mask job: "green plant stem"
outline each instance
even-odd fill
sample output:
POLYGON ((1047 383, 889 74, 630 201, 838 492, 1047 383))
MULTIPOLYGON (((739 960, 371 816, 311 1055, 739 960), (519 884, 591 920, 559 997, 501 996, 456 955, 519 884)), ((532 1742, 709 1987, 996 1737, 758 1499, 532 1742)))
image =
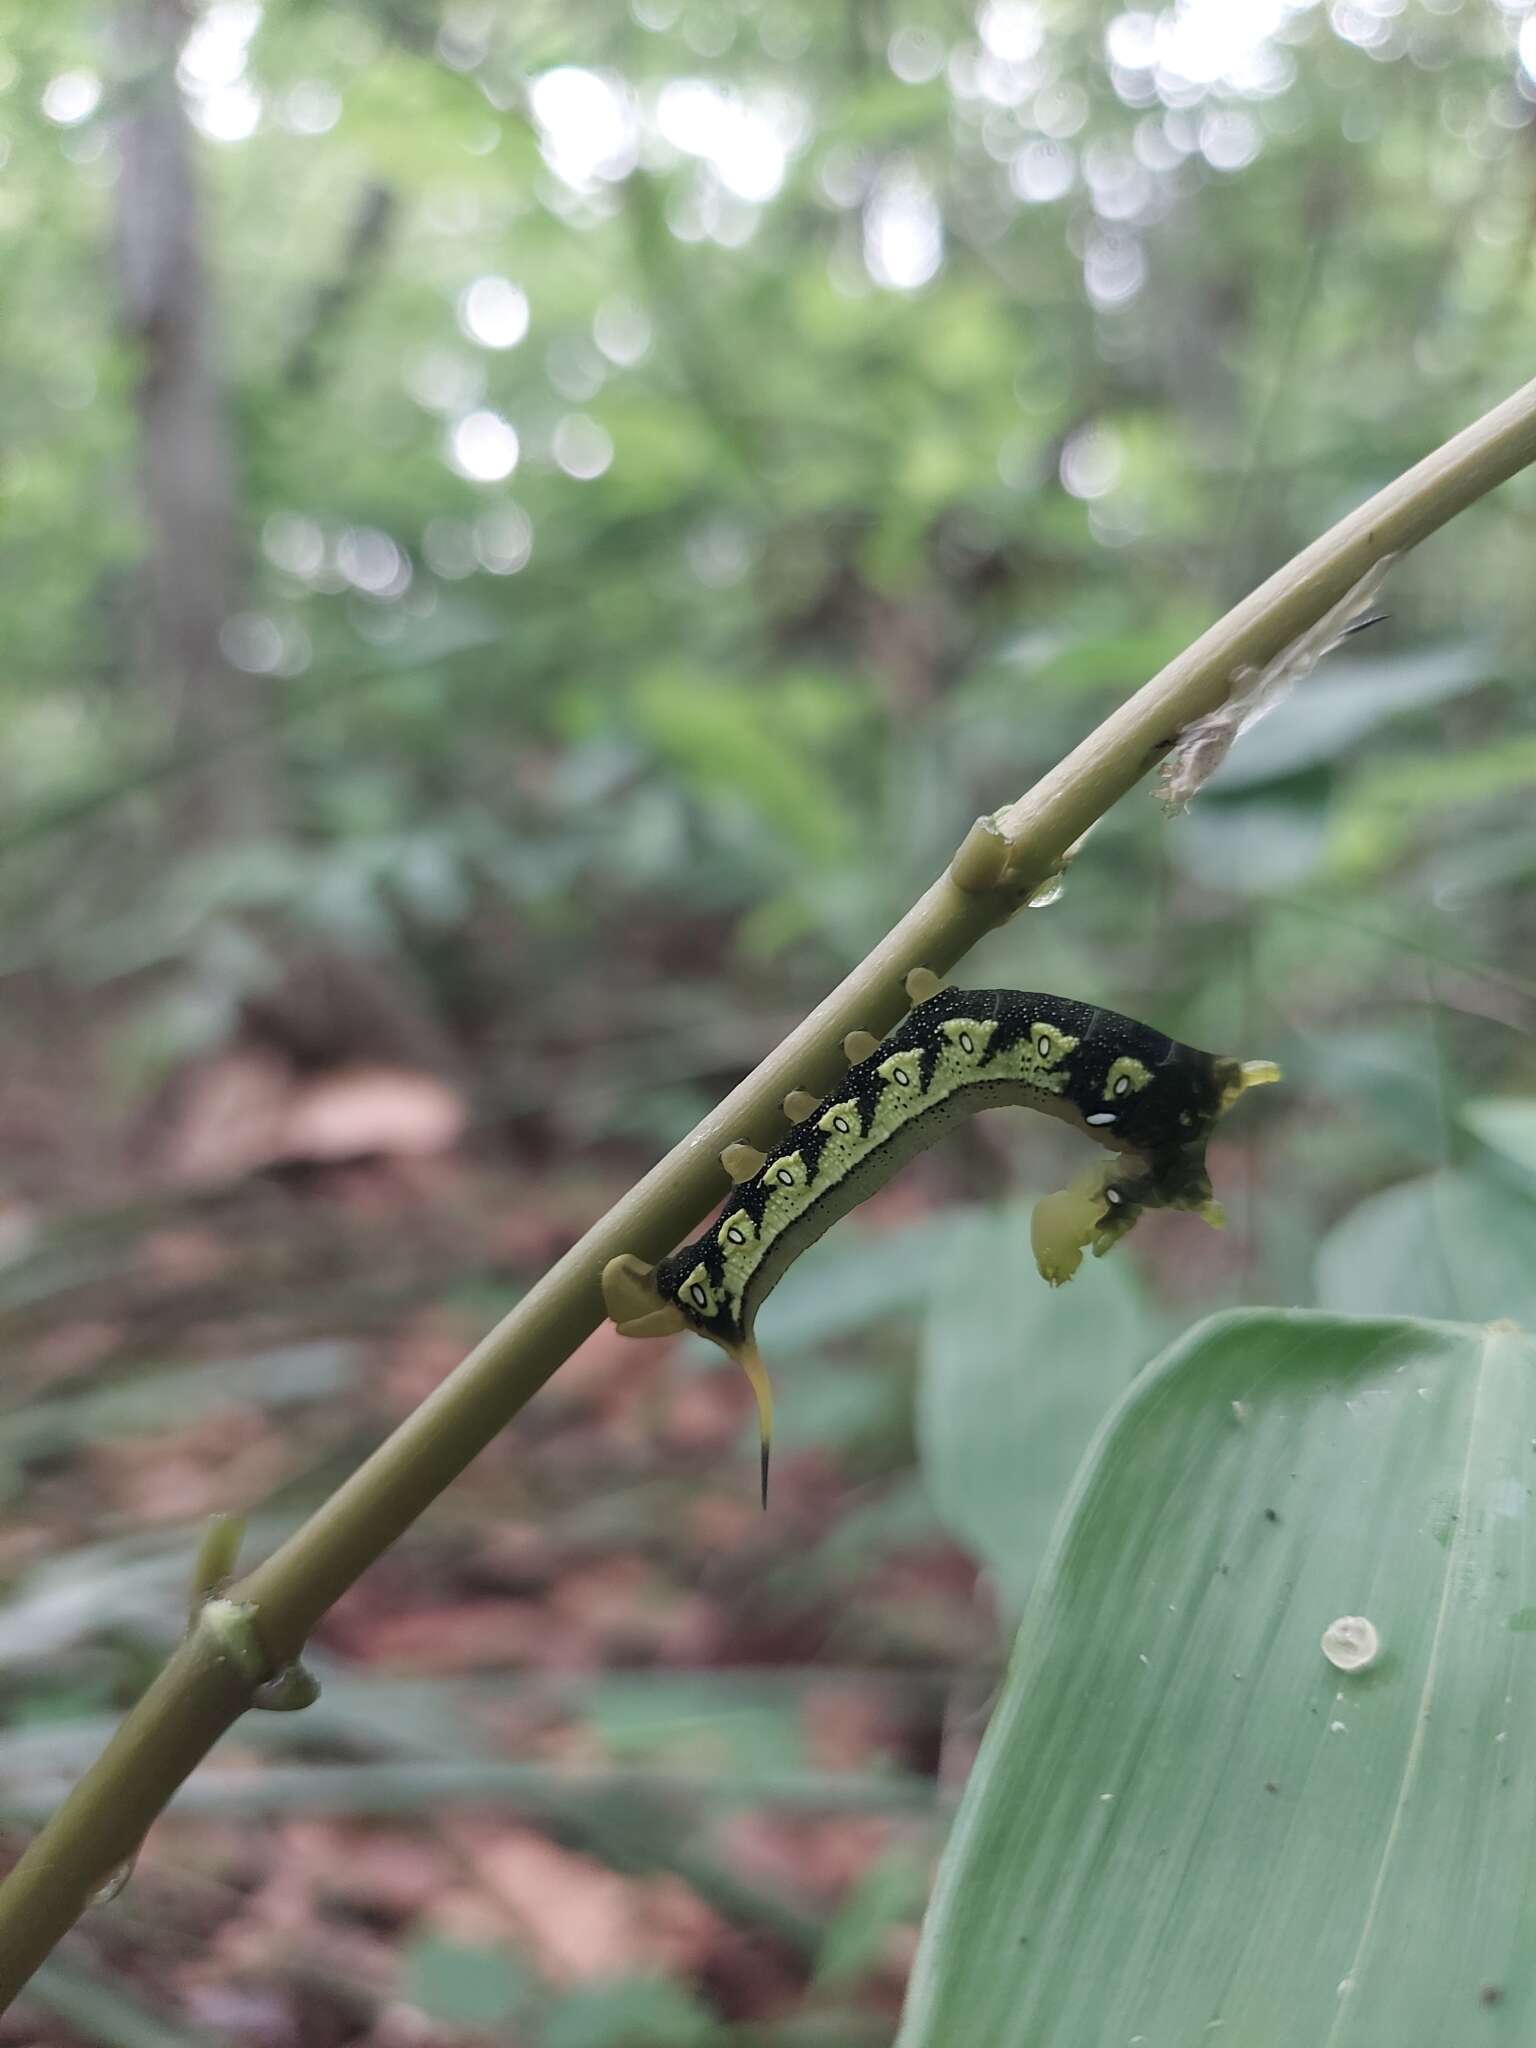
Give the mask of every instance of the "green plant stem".
MULTIPOLYGON (((903 977, 916 964, 944 973, 1055 869, 1065 851, 1150 769, 1185 725, 1221 705, 1239 668, 1262 668, 1350 591, 1376 560, 1407 549, 1536 457, 1536 382, 1530 383, 1391 484, 1265 582, 1131 698, 995 822, 1007 844, 1007 872, 994 887, 961 888, 947 871, 852 973, 744 1081, 562 1258, 437 1390, 279 1550, 228 1591, 229 1601, 255 1607, 257 1631, 274 1670, 296 1657, 320 1616, 507 1424, 604 1316, 598 1279, 607 1260, 626 1251, 657 1260, 699 1221, 723 1192, 718 1152, 733 1139, 766 1146, 782 1131, 781 1099, 793 1087, 823 1093, 843 1068, 840 1041, 852 1028, 886 1032, 907 1009, 903 977)), ((174 1654, 108 1746, 0 1886, 0 2010, 70 1927, 108 1872, 132 1853, 173 1792, 249 1703, 251 1687, 200 1626, 174 1654)))

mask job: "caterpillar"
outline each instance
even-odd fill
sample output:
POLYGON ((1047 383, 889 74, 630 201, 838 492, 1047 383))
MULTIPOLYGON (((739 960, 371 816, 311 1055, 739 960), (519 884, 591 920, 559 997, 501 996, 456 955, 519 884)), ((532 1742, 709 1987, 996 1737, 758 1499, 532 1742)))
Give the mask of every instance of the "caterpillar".
POLYGON ((1248 1088, 1281 1079, 1274 1063, 1213 1056, 1110 1010, 1041 992, 945 989, 931 970, 918 968, 905 979, 912 1009, 884 1040, 856 1031, 843 1040, 850 1067, 842 1082, 821 1100, 797 1089, 783 1103, 792 1130, 767 1153, 743 1144, 727 1145, 720 1158, 736 1189, 703 1233, 652 1268, 632 1254, 610 1260, 602 1277, 606 1305, 621 1334, 644 1338, 690 1329, 719 1345, 744 1368, 756 1397, 760 1422, 762 1499, 766 1507, 773 1415, 772 1388, 752 1333, 757 1310, 793 1260, 904 1163, 964 1115, 993 1106, 1018 1103, 1066 1120, 1117 1154, 1041 1200, 1031 1215, 1031 1242, 1038 1269, 1052 1287, 1071 1279, 1089 1246, 1100 1257, 1151 1207, 1192 1210, 1217 1228, 1224 1222, 1206 1169, 1206 1144, 1217 1121, 1248 1088))

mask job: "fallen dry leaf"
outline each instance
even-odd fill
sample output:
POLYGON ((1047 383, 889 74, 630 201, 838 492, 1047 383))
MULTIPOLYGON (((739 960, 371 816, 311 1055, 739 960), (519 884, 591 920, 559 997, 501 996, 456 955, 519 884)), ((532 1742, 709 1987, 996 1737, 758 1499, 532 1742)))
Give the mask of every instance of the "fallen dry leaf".
POLYGON ((449 1151, 463 1135, 467 1109, 460 1094, 435 1075, 403 1068, 359 1065, 332 1069, 297 1086, 292 1093, 281 1128, 279 1156, 298 1160, 337 1161, 374 1155, 418 1157, 449 1151))

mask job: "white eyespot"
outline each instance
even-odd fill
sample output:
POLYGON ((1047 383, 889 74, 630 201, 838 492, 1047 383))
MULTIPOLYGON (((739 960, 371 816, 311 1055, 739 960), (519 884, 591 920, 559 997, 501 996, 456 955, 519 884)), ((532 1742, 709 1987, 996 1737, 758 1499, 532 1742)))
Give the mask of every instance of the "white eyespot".
POLYGON ((726 1232, 727 1241, 738 1246, 745 1243, 745 1236, 739 1229, 733 1228, 726 1232))
POLYGON ((1120 1204, 1122 1200, 1121 1194, 1116 1190, 1112 1188, 1106 1191, 1106 1199, 1112 1204, 1120 1204))
POLYGON ((1053 1043, 1050 1033, 1041 1032, 1036 1039, 1036 1049, 1040 1058, 1045 1059, 1050 1057, 1053 1043))
POLYGON ((851 1130, 851 1126, 846 1118, 839 1116, 833 1119, 834 1128, 839 1134, 848 1135, 851 1130))
POLYGON ((973 1054, 975 1048, 974 1041, 970 1034, 962 1032, 957 1036, 957 1042, 961 1051, 967 1055, 973 1054))
POLYGON ((1123 1097, 1130 1089, 1130 1076, 1122 1075, 1114 1082, 1113 1093, 1116 1097, 1123 1097))
POLYGON ((690 1297, 699 1310, 707 1311, 709 1303, 709 1297, 703 1285, 694 1284, 689 1290, 690 1297))
POLYGON ((794 1185, 795 1176, 789 1169, 780 1167, 776 1172, 775 1179, 781 1185, 787 1187, 794 1185))
POLYGON ((1111 1111, 1097 1113, 1087 1116, 1085 1120, 1089 1125, 1099 1126, 1112 1124, 1117 1121, 1116 1113, 1111 1111))
POLYGON ((910 1085, 910 1076, 907 1070, 901 1067, 897 1067, 892 1069, 891 1078, 898 1086, 905 1087, 910 1085))

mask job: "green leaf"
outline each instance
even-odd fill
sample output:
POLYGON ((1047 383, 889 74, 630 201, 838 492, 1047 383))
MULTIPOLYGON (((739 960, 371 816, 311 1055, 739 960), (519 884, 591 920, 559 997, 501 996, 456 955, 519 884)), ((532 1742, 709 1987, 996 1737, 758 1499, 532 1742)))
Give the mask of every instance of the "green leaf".
POLYGON ((1437 1058, 1432 1016, 1412 1023, 1361 1028, 1342 1027, 1307 1034, 1282 1060, 1289 1079, 1327 1096, 1348 1113, 1367 1109, 1380 1129, 1419 1160, 1438 1161, 1445 1155, 1443 1127, 1456 1082, 1437 1058))
POLYGON ((837 1340, 890 1318, 909 1314, 926 1301, 934 1273, 941 1269, 952 1226, 943 1215, 929 1215, 914 1225, 878 1232, 854 1225, 817 1246, 789 1272, 764 1313, 764 1340, 771 1343, 776 1356, 837 1340))
POLYGON ((906 1847, 899 1847, 877 1858, 858 1880, 829 1922, 818 1953, 815 1977, 818 1987, 850 1986, 880 1961, 888 1935, 897 1926, 917 1920, 927 1889, 926 1862, 906 1847))
POLYGON ((1269 895, 1304 883, 1319 865, 1324 851, 1329 815, 1322 790, 1288 785, 1284 792, 1258 792, 1242 801, 1205 801, 1192 808, 1169 843, 1171 855, 1182 872, 1199 883, 1219 874, 1223 889, 1246 894, 1269 895))
POLYGON ((1438 835, 1455 835, 1464 843, 1472 826, 1482 829, 1497 820, 1491 812, 1480 818, 1472 815, 1474 807, 1502 803, 1522 816, 1536 772, 1536 735, 1503 733, 1480 746, 1392 756, 1363 764, 1335 821, 1328 866, 1336 882, 1361 881, 1426 848, 1438 835))
POLYGON ((1033 1580, 1061 1500, 1092 1436, 1138 1366, 1155 1348, 1162 1333, 1151 1324, 1133 1268, 1123 1258, 1088 1262, 1071 1284, 1053 1291, 1038 1277, 1029 1248, 1029 1203, 973 1219, 952 1241, 926 1329, 919 1391, 918 1432, 923 1477, 936 1511, 952 1532, 990 1565, 1005 1605, 1016 1613, 1033 1580))
POLYGON ((644 1683, 621 1675, 593 1689, 589 1706, 591 1726, 604 1751, 617 1757, 656 1757, 698 1770, 739 1771, 799 1770, 807 1763, 799 1700, 723 1698, 710 1673, 647 1673, 644 1683))
POLYGON ((404 1957, 404 1995, 428 2017, 454 2026, 487 2027, 505 2021, 527 2003, 528 1973, 513 1955, 501 1949, 467 1945, 430 1934, 413 1939, 404 1957))
POLYGON ((638 722, 681 774, 764 821, 776 839, 786 840, 818 860, 835 863, 846 857, 853 836, 849 809, 827 761, 836 726, 827 714, 839 708, 828 692, 816 687, 747 687, 676 664, 650 673, 635 687, 633 701, 638 722))
MULTIPOLYGON (((124 1987, 49 1960, 30 1979, 23 1999, 52 2013, 68 2027, 72 2036, 109 2048, 219 2048, 219 2038, 203 2028, 174 2028, 157 2012, 147 2009, 124 1987)), ((41 2040, 42 2036, 28 2035, 28 2039, 41 2040)))
POLYGON ((1536 1097, 1489 1097, 1471 1100, 1462 1106, 1461 1119, 1468 1129, 1503 1160, 1513 1164, 1527 1177, 1536 1177, 1536 1097))
POLYGON ((1375 659, 1332 659, 1240 739, 1207 787, 1207 795, 1228 793, 1279 779, 1354 753, 1359 741, 1380 726, 1406 714, 1430 707, 1484 685, 1498 670, 1490 647, 1473 641, 1375 659))
POLYGON ((703 2048, 717 2036, 711 2017, 678 1985, 663 1979, 637 1978, 581 1989, 562 2001, 539 2038, 539 2048, 703 2048))
POLYGON ((1316 1263, 1316 1296, 1319 1307, 1367 1315, 1388 1310, 1452 1319, 1507 1319, 1536 1328, 1536 1265, 1531 1256, 1536 1237, 1536 1206, 1497 1184, 1465 1174, 1442 1172, 1396 1185, 1363 1201, 1332 1230, 1321 1246, 1316 1263))
POLYGON ((1536 1821, 1536 1649, 1522 1621, 1535 1567, 1536 1356, 1518 1333, 1254 1310, 1217 1318, 1194 1330, 1138 1380, 1086 1460, 1024 1619, 1005 1691, 966 1793, 921 1944, 899 2048, 1098 2048, 1144 2040, 1152 2048, 1225 2040, 1249 2048, 1384 2048, 1530 2038, 1536 2019, 1536 1896, 1528 1877, 1536 1821), (1382 1645, 1372 1666, 1348 1675, 1323 1656, 1321 1635, 1344 1614, 1369 1618, 1382 1645))

